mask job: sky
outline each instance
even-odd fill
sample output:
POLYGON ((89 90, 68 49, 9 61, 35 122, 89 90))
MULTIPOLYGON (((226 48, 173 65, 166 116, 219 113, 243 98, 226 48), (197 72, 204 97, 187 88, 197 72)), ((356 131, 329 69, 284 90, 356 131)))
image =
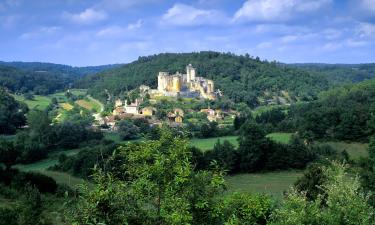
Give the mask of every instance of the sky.
POLYGON ((375 62, 375 0, 189 0, 174 1, 170 0, 0 0, 0 61, 39 61, 81 66, 126 63, 136 60, 139 56, 143 56, 167 52, 193 52, 209 50, 239 54, 246 54, 263 59, 289 63, 300 63, 304 62, 321 63, 362 63, 375 62))

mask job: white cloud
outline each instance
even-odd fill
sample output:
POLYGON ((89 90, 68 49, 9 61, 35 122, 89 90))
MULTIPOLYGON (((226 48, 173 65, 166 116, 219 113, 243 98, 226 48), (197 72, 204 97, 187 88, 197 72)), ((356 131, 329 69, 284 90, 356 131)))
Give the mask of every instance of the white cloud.
POLYGON ((140 19, 138 20, 134 23, 130 23, 127 27, 129 30, 138 29, 142 27, 144 23, 144 21, 140 19))
POLYGON ((5 0, 2 2, 0 2, 0 11, 4 11, 8 8, 20 6, 22 2, 21 0, 5 0))
POLYGON ((96 35, 100 37, 117 37, 123 35, 126 31, 126 29, 122 27, 118 26, 112 26, 103 29, 99 31, 98 31, 96 35))
POLYGON ((124 37, 125 35, 130 33, 130 32, 138 29, 141 28, 144 23, 144 21, 140 19, 135 22, 136 23, 131 23, 126 26, 127 27, 117 26, 113 26, 107 27, 98 31, 96 34, 96 36, 106 38, 115 38, 124 37))
POLYGON ((360 4, 361 8, 367 11, 370 11, 375 12, 375 0, 360 0, 360 4))
POLYGON ((64 17, 70 20, 75 23, 80 24, 90 24, 107 19, 108 16, 107 15, 104 11, 97 10, 91 9, 93 8, 89 8, 84 11, 80 13, 76 14, 66 13, 64 13, 64 17))
POLYGON ((356 30, 357 36, 358 34, 361 38, 374 37, 375 37, 375 24, 367 23, 361 23, 357 26, 356 30))
POLYGON ((273 42, 262 42, 257 45, 256 46, 257 49, 266 49, 271 48, 273 44, 271 43, 273 42))
POLYGON ((288 20, 292 17, 297 13, 303 13, 310 12, 318 10, 332 2, 332 0, 247 0, 243 5, 234 15, 234 20, 237 21, 245 20, 246 21, 270 21, 274 22, 279 21, 284 21, 288 20))
POLYGON ((59 27, 53 26, 51 27, 42 27, 34 31, 24 33, 19 37, 22 39, 30 39, 34 38, 45 37, 45 36, 54 34, 60 30, 62 29, 59 27))
POLYGON ((171 8, 163 15, 162 20, 162 24, 181 26, 209 25, 220 24, 224 23, 225 16, 221 12, 214 10, 208 10, 200 9, 184 4, 176 4, 171 8))
POLYGON ((94 7, 95 9, 99 9, 114 10, 114 11, 119 10, 124 10, 137 7, 137 6, 148 5, 158 3, 164 1, 162 0, 100 0, 94 7))
POLYGON ((8 15, 10 16, 5 16, 1 17, 0 15, 0 25, 5 28, 11 28, 15 27, 19 22, 20 24, 20 22, 23 17, 20 15, 8 15))

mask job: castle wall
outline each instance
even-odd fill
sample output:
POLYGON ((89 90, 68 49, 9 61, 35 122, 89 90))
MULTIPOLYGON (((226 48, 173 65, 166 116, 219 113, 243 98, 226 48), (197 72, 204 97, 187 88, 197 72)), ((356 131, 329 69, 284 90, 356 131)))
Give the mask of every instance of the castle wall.
POLYGON ((165 72, 159 72, 158 79, 158 90, 160 94, 171 96, 175 96, 182 91, 186 92, 186 89, 191 92, 196 92, 200 93, 200 96, 204 98, 215 99, 214 90, 214 83, 212 80, 208 80, 202 77, 196 77, 196 70, 190 63, 186 68, 186 74, 177 73, 173 75, 169 75, 169 73, 165 72))

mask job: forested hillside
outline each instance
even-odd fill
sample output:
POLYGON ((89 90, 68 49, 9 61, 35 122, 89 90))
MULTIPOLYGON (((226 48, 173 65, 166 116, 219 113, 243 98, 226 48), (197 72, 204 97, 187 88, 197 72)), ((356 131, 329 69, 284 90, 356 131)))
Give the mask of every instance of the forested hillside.
POLYGON ((328 86, 327 80, 320 76, 314 76, 308 72, 272 62, 262 61, 257 58, 253 58, 247 55, 243 56, 239 56, 229 53, 207 52, 201 52, 197 53, 185 53, 181 54, 173 53, 168 53, 144 57, 140 57, 137 61, 131 63, 111 70, 104 71, 95 75, 86 77, 78 83, 81 87, 90 88, 89 92, 93 95, 103 100, 107 97, 105 90, 116 96, 124 91, 136 88, 143 84, 148 85, 155 88, 157 84, 157 75, 159 71, 165 71, 173 73, 177 71, 184 72, 187 64, 191 63, 198 71, 198 75, 214 80, 216 87, 220 89, 223 93, 235 102, 244 102, 251 106, 255 106, 268 99, 274 99, 275 96, 280 96, 292 101, 313 99, 321 90, 325 90, 328 86))
POLYGON ((299 131, 312 138, 319 138, 357 141, 362 140, 366 141, 368 137, 374 134, 375 130, 375 79, 371 79, 357 84, 353 84, 340 87, 321 93, 318 100, 310 103, 296 105, 292 106, 288 114, 288 120, 294 124, 299 131))
POLYGON ((318 74, 322 75, 327 78, 331 85, 335 85, 344 84, 342 83, 360 82, 364 80, 374 78, 375 76, 375 63, 367 64, 317 64, 306 63, 302 64, 291 64, 291 66, 303 69, 318 74))
POLYGON ((4 87, 13 92, 23 93, 30 92, 43 95, 49 94, 54 92, 57 90, 61 90, 68 87, 76 80, 88 74, 92 74, 111 68, 118 66, 116 65, 110 65, 91 67, 74 67, 63 65, 48 63, 42 63, 34 62, 30 63, 24 62, 0 62, 0 86, 4 87))

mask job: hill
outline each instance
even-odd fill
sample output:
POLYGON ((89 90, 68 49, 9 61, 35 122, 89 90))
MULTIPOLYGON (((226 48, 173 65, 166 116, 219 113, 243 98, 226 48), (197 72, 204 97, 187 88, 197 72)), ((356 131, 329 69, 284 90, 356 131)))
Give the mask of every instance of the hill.
POLYGON ((167 53, 143 57, 131 63, 93 75, 89 75, 78 82, 78 85, 82 88, 89 88, 89 93, 94 96, 102 100, 107 98, 106 90, 115 96, 119 96, 122 92, 136 88, 143 84, 148 85, 155 88, 157 84, 157 75, 159 71, 164 71, 173 73, 177 71, 183 72, 187 64, 192 64, 198 71, 199 76, 205 77, 214 80, 216 88, 220 89, 225 95, 235 102, 244 102, 251 106, 257 106, 271 99, 276 100, 276 96, 282 97, 288 101, 292 102, 300 100, 309 100, 314 99, 321 90, 325 90, 328 86, 328 81, 322 77, 310 73, 300 69, 278 64, 275 62, 262 61, 257 58, 253 58, 247 55, 240 56, 229 53, 207 52, 200 52, 198 53, 167 53))
POLYGON ((322 75, 327 78, 331 85, 339 85, 345 83, 355 83, 360 82, 364 80, 370 79, 375 77, 375 63, 363 64, 322 64, 306 63, 301 64, 290 64, 290 66, 303 69, 309 71, 313 73, 322 75))
POLYGON ((352 141, 367 141, 367 138, 375 134, 375 128, 374 124, 375 118, 374 112, 375 92, 375 79, 371 79, 355 84, 346 85, 332 89, 326 92, 321 93, 318 100, 309 103, 293 105, 290 109, 288 115, 291 124, 295 124, 300 132, 312 138, 323 139, 349 140, 352 141))
POLYGON ((64 65, 48 63, 30 62, 0 62, 0 86, 5 87, 14 93, 21 93, 32 92, 35 94, 45 95, 50 94, 58 90, 61 90, 70 86, 74 81, 87 75, 88 74, 93 74, 107 69, 115 67, 119 65, 111 65, 87 67, 73 67, 64 65))

